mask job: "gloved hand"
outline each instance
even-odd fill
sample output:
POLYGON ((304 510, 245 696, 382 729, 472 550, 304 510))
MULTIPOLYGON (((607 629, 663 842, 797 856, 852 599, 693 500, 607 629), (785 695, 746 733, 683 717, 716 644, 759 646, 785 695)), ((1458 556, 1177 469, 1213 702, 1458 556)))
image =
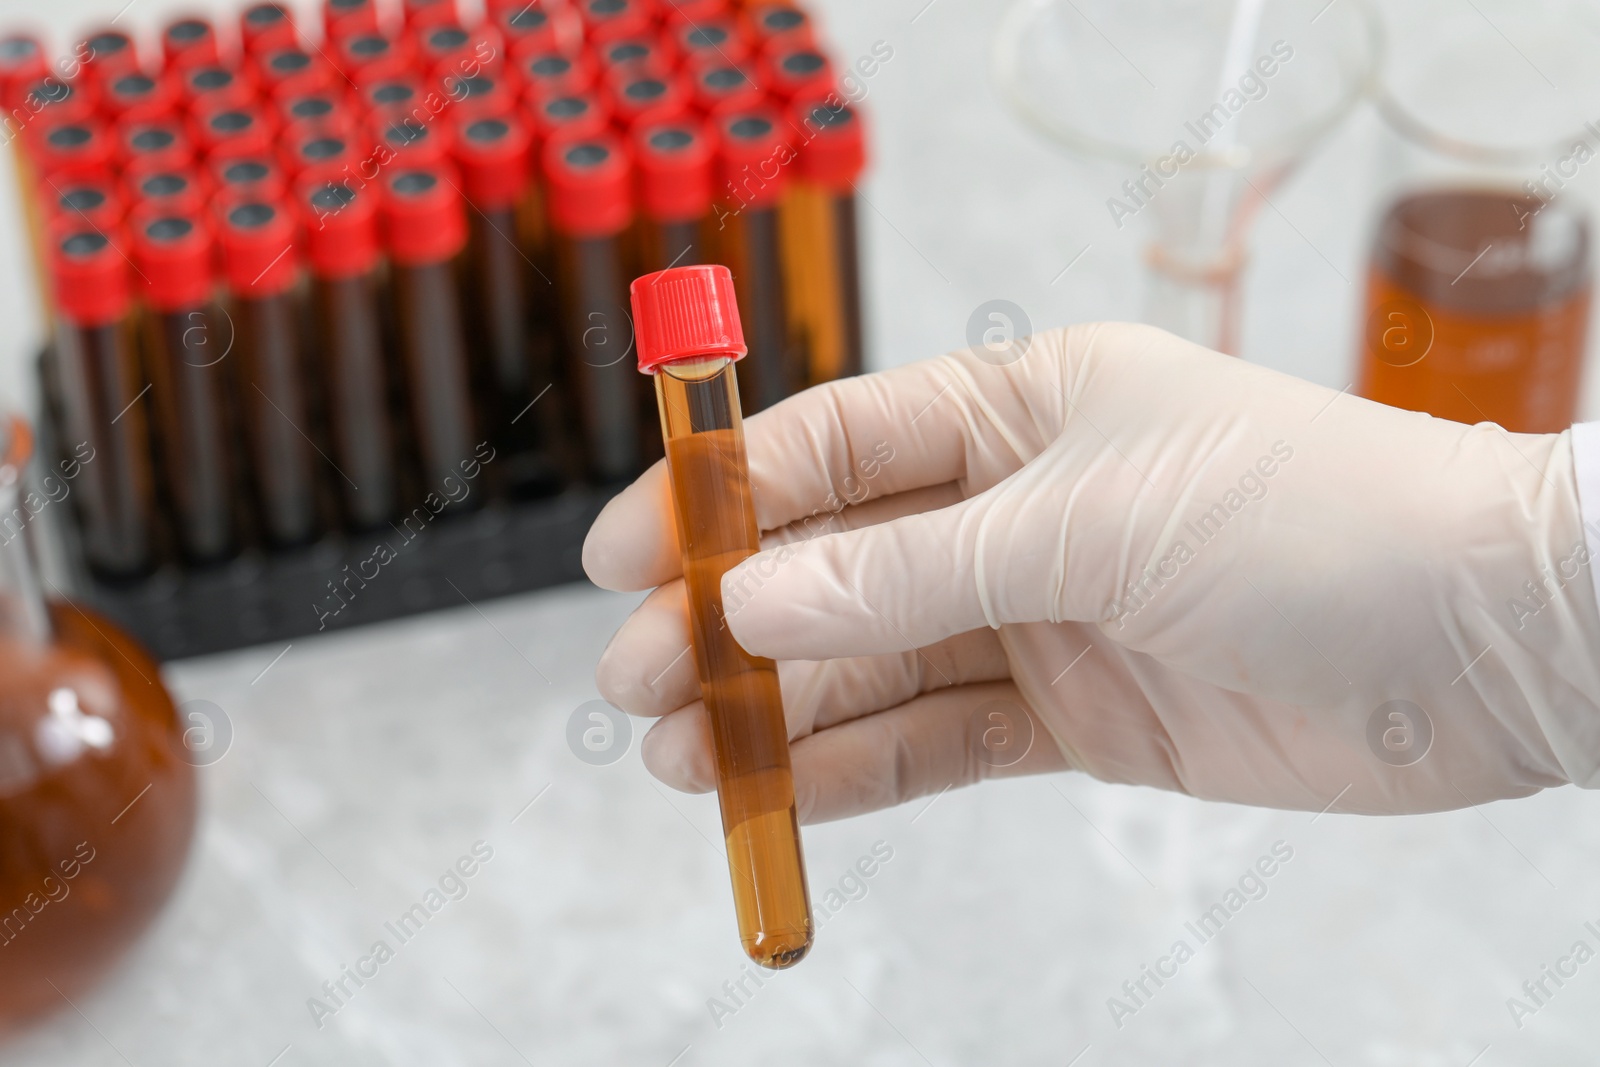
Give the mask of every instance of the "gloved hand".
MULTIPOLYGON (((980 348, 810 390, 746 422, 751 471, 764 551, 728 573, 722 586, 729 626, 746 650, 779 660, 802 819, 815 822, 879 808, 993 774, 1072 768, 1101 778, 1269 807, 1373 813, 1441 811, 1563 784, 1600 785, 1600 625, 1573 477, 1570 435, 1517 435, 1392 409, 1213 353, 1151 327, 1100 323, 1034 336, 1020 359, 999 366, 980 348), (1028 756, 1004 768, 976 744, 996 700, 1019 704, 1036 730, 1028 756)), ((666 471, 659 463, 607 506, 585 542, 584 567, 602 587, 655 590, 615 636, 597 669, 601 694, 628 712, 661 717, 643 743, 644 762, 664 783, 695 792, 715 787, 705 712, 698 698, 666 471)))

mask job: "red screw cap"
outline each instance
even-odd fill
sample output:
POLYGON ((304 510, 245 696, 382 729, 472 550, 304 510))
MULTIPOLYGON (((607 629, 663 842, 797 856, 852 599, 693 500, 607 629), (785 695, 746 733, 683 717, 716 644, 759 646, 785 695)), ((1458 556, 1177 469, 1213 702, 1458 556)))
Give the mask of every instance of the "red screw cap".
POLYGON ((397 263, 407 266, 426 266, 446 261, 459 253, 466 243, 467 233, 465 215, 460 196, 441 168, 397 168, 384 182, 383 216, 389 254, 397 263))
POLYGON ((577 237, 609 236, 624 230, 632 220, 631 161, 625 145, 612 135, 602 135, 594 138, 576 141, 556 140, 545 145, 542 161, 547 190, 547 204, 552 225, 558 232, 577 237))
POLYGON ((428 168, 445 164, 450 158, 452 137, 449 123, 437 119, 425 122, 406 114, 397 116, 380 113, 371 122, 372 139, 375 145, 374 159, 383 167, 417 167, 428 168))
POLYGON ((30 129, 30 154, 41 176, 57 182, 66 177, 92 177, 111 173, 115 163, 115 146, 109 134, 98 121, 80 123, 48 122, 30 129))
POLYGON ((692 221, 705 217, 710 212, 713 195, 714 150, 711 141, 699 123, 691 120, 642 126, 634 131, 633 146, 638 176, 639 203, 642 213, 658 222, 692 221))
POLYGON ((758 46, 764 46, 773 41, 781 41, 786 44, 801 47, 813 47, 816 38, 814 27, 808 14, 800 8, 782 3, 760 5, 749 10, 748 19, 751 30, 758 46))
POLYGON ((458 124, 469 122, 477 118, 507 115, 516 109, 517 95, 503 75, 489 72, 481 72, 471 76, 448 75, 443 81, 442 88, 445 96, 452 101, 451 108, 455 113, 458 124))
POLYGON ((175 20, 167 25, 162 32, 162 48, 165 63, 169 69, 201 65, 215 65, 221 60, 216 32, 209 21, 196 15, 190 15, 175 20))
POLYGON ((213 64, 201 64, 185 68, 166 77, 177 77, 185 105, 192 113, 202 108, 248 108, 256 102, 258 88, 253 78, 243 69, 235 69, 213 64))
POLYGON ((509 5, 491 13, 491 20, 502 36, 513 61, 526 55, 561 49, 561 41, 557 23, 544 7, 529 3, 509 5))
POLYGON ((652 36, 622 38, 599 45, 595 49, 599 56, 602 67, 609 71, 624 68, 638 70, 653 70, 670 71, 676 69, 680 58, 670 39, 652 36))
POLYGON ((296 130, 309 126, 336 129, 345 135, 352 132, 354 121, 345 103, 345 98, 336 92, 326 91, 289 95, 276 99, 278 118, 286 133, 293 135, 296 130))
POLYGON ((770 92, 785 104, 801 97, 825 96, 835 90, 836 81, 831 62, 821 52, 810 46, 797 46, 781 41, 768 46, 762 54, 762 67, 770 92))
POLYGON ((461 125, 455 139, 455 157, 467 198, 482 209, 501 209, 518 204, 526 191, 530 175, 532 137, 527 125, 513 115, 472 119, 461 125))
POLYGON ((52 183, 46 182, 41 191, 41 202, 49 208, 52 224, 59 220, 65 225, 108 232, 122 222, 125 216, 126 205, 116 186, 109 177, 78 178, 52 183))
POLYGON ((849 192, 865 168, 866 156, 863 123, 858 110, 833 98, 797 102, 791 109, 791 121, 799 148, 798 171, 803 178, 836 192, 849 192))
POLYGON ((56 306, 63 317, 81 326, 92 327, 114 323, 126 317, 131 307, 131 288, 127 261, 115 243, 126 238, 114 229, 102 231, 85 222, 82 218, 61 218, 51 229, 51 269, 56 306))
POLYGON ((326 178, 349 173, 356 168, 357 157, 349 139, 337 127, 310 125, 299 127, 290 141, 284 148, 282 159, 285 168, 295 180, 304 175, 322 176, 326 178))
POLYGON ((173 115, 180 109, 181 99, 177 84, 168 77, 153 77, 138 70, 116 75, 106 83, 101 93, 101 108, 107 120, 115 124, 129 124, 164 119, 173 115))
POLYGON ((607 96, 612 108, 614 122, 622 129, 630 130, 637 124, 667 121, 681 117, 689 111, 689 93, 679 77, 661 70, 614 69, 606 81, 607 96))
POLYGON ((323 11, 325 35, 328 40, 336 40, 347 34, 358 33, 378 32, 380 24, 376 2, 372 0, 324 0, 323 11))
POLYGON ((263 92, 273 96, 333 89, 337 76, 331 64, 317 55, 300 48, 285 48, 262 54, 255 62, 256 76, 263 92))
POLYGON ((571 95, 546 99, 533 110, 534 131, 537 144, 543 146, 560 141, 584 140, 600 136, 610 128, 610 112, 600 99, 591 95, 571 95))
POLYGON ((197 112, 194 122, 195 136, 206 159, 215 159, 266 154, 272 150, 276 131, 266 112, 256 109, 207 107, 197 112))
POLYGON ((163 213, 159 205, 144 205, 136 210, 131 222, 134 263, 144 280, 144 293, 149 304, 160 312, 178 311, 210 300, 214 281, 212 272, 213 236, 201 217, 163 213))
POLYGON ((124 126, 121 131, 120 152, 124 169, 132 175, 162 171, 182 171, 192 166, 194 155, 193 144, 183 126, 173 118, 124 126))
POLYGON ((81 78, 102 87, 110 80, 121 75, 139 71, 141 67, 135 43, 129 35, 112 27, 107 27, 87 35, 75 45, 74 56, 81 64, 81 78))
POLYGON ((675 16, 672 23, 672 38, 686 65, 696 66, 710 64, 719 66, 741 62, 749 55, 751 47, 749 35, 738 22, 726 17, 706 20, 691 20, 675 16))
POLYGON ((558 97, 577 95, 591 90, 596 80, 597 66, 590 53, 566 54, 556 51, 525 54, 516 65, 523 82, 525 97, 529 106, 536 108, 544 101, 558 97))
POLYGON ((684 360, 723 357, 738 360, 747 354, 732 276, 727 267, 720 265, 696 265, 671 268, 636 278, 629 286, 640 372, 652 373, 662 365, 684 360))
POLYGON ((172 171, 131 175, 125 178, 129 195, 137 210, 150 210, 166 215, 197 217, 202 213, 210 193, 203 182, 187 173, 172 171))
POLYGON ((67 82, 53 75, 48 75, 19 88, 17 99, 8 108, 13 124, 23 128, 46 117, 51 121, 74 122, 87 121, 97 113, 98 93, 93 82, 67 82))
POLYGON ((368 115, 391 113, 408 113, 424 101, 425 95, 420 82, 410 75, 381 79, 362 86, 360 90, 360 101, 368 115))
POLYGON ((702 66, 695 71, 692 99, 693 106, 703 114, 715 116, 735 111, 742 111, 760 107, 768 97, 761 84, 751 78, 755 72, 752 63, 744 66, 702 66))
POLYGON ((300 42, 298 29, 292 15, 286 7, 274 0, 266 0, 247 7, 240 15, 239 29, 242 48, 246 56, 254 56, 276 49, 297 47, 300 42))
POLYGON ((651 10, 640 0, 582 0, 578 8, 583 21, 585 38, 594 46, 625 38, 649 36, 653 31, 651 10))
POLYGON ((662 13, 669 24, 685 21, 700 23, 726 16, 730 5, 726 0, 663 0, 662 6, 664 9, 662 13))
POLYGON ((271 157, 263 155, 219 159, 212 161, 209 170, 212 185, 220 196, 231 202, 240 202, 251 200, 272 203, 282 198, 287 183, 282 170, 271 157))
POLYGON ((231 290, 237 294, 258 298, 276 295, 285 291, 293 285, 299 266, 296 250, 296 220, 293 214, 269 203, 250 201, 224 204, 218 208, 218 236, 224 275, 231 290))
POLYGON ((789 177, 789 164, 794 161, 795 152, 776 114, 768 109, 761 109, 724 115, 717 122, 718 142, 717 195, 725 201, 739 207, 766 208, 775 205, 786 188, 789 177))
POLYGON ((423 27, 416 34, 420 65, 436 80, 455 75, 469 76, 501 69, 504 65, 504 44, 498 31, 492 25, 482 24, 472 30, 455 23, 448 23, 423 27))
POLYGON ((456 24, 460 19, 455 0, 404 0, 403 7, 405 28, 409 31, 415 31, 431 27, 456 24))
POLYGON ((358 33, 347 35, 339 39, 336 46, 338 64, 349 81, 358 86, 407 75, 415 65, 415 49, 408 37, 393 39, 378 33, 358 33))
POLYGON ((380 254, 377 190, 373 187, 307 177, 296 186, 296 196, 308 263, 313 274, 323 279, 342 279, 367 274, 376 268, 380 254))

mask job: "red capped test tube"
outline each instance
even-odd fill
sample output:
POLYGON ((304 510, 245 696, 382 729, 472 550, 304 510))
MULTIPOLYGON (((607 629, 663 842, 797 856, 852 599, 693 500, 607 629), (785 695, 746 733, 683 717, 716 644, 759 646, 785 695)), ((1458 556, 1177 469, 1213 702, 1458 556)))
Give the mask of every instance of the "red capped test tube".
POLYGON ((246 7, 241 13, 239 20, 240 41, 244 55, 248 58, 281 48, 297 47, 300 43, 299 33, 292 14, 286 6, 273 0, 264 0, 246 7))
POLYGON ((588 52, 570 55, 554 51, 525 54, 515 64, 523 82, 523 92, 529 106, 536 108, 545 100, 582 94, 592 90, 597 78, 597 66, 588 52))
POLYGON ((196 114, 193 126, 202 157, 208 160, 246 156, 257 156, 271 151, 275 142, 275 125, 264 111, 254 108, 203 108, 196 114))
POLYGON ((105 577, 124 578, 147 572, 153 559, 154 491, 144 405, 138 402, 144 389, 132 318, 133 298, 127 261, 113 242, 124 236, 118 228, 100 229, 76 217, 61 219, 53 229, 52 268, 57 317, 53 340, 65 434, 75 446, 87 445, 91 450, 77 486, 85 555, 92 570, 105 577))
POLYGON ((637 174, 641 265, 646 272, 702 263, 709 259, 708 226, 713 198, 714 147, 699 120, 680 120, 636 128, 632 141, 637 174))
POLYGON ((338 39, 335 46, 338 65, 349 82, 359 86, 405 75, 412 70, 415 62, 415 52, 410 37, 390 38, 376 31, 347 35, 338 39))
POLYGON ((8 111, 20 104, 27 88, 50 75, 50 66, 43 47, 38 38, 30 34, 20 33, 0 37, 0 105, 8 111))
POLYGON ((746 18, 759 49, 775 41, 798 47, 812 47, 817 37, 810 17, 805 10, 787 3, 772 3, 759 5, 749 9, 746 18))
POLYGON ((225 158, 213 161, 209 168, 210 182, 220 198, 230 202, 258 201, 272 203, 282 198, 287 188, 287 183, 282 170, 269 155, 225 158))
POLYGON ((330 62, 302 48, 292 47, 264 53, 257 58, 254 65, 257 80, 263 93, 271 97, 329 89, 342 81, 330 62))
POLYGON ((184 105, 192 115, 207 109, 249 108, 255 105, 259 89, 254 79, 244 67, 235 69, 215 64, 199 64, 165 75, 169 79, 176 78, 184 105))
POLYGON ((798 823, 785 719, 776 665, 742 650, 727 627, 721 587, 725 572, 760 549, 734 365, 745 353, 732 277, 724 266, 677 267, 633 280, 631 291, 640 369, 653 377, 677 523, 695 663, 708 718, 726 848, 740 938, 746 954, 763 967, 778 969, 794 965, 807 954, 815 935, 798 823))
POLYGON ((143 172, 126 175, 125 180, 131 202, 137 208, 166 215, 186 217, 201 214, 210 193, 205 181, 189 168, 184 170, 143 172))
POLYGON ((491 20, 504 39, 510 59, 514 61, 525 55, 561 50, 562 46, 558 25, 545 8, 533 3, 524 2, 511 5, 491 14, 491 20))
POLYGON ((643 37, 651 34, 654 28, 651 10, 643 0, 581 0, 578 6, 583 23, 585 38, 592 47, 625 38, 643 37))
POLYGON ((678 19, 673 22, 671 32, 676 47, 686 67, 697 68, 705 65, 722 66, 741 63, 750 55, 750 39, 746 30, 734 19, 726 17, 700 21, 678 19))
POLYGON ((533 411, 544 390, 553 384, 548 336, 539 336, 530 292, 536 283, 526 254, 528 219, 537 206, 532 197, 531 135, 525 123, 512 115, 472 119, 461 124, 455 139, 455 157, 465 195, 470 205, 466 266, 469 336, 472 349, 481 354, 480 368, 493 436, 510 457, 511 481, 521 491, 539 495, 559 488, 559 467, 555 452, 559 429, 552 421, 555 403, 533 411))
POLYGON ((377 149, 387 154, 386 169, 396 167, 434 167, 447 163, 450 157, 452 138, 449 124, 438 120, 426 121, 407 115, 397 117, 379 113, 370 124, 372 139, 377 149))
POLYGON ((455 25, 461 20, 455 0, 403 0, 402 5, 404 25, 406 32, 415 34, 433 27, 455 25))
POLYGON ((384 182, 383 217, 392 269, 393 307, 425 483, 431 492, 441 492, 461 476, 473 456, 475 445, 469 369, 459 298, 457 262, 467 240, 465 213, 459 194, 438 168, 396 167, 384 182))
POLYGON ((740 315, 749 347, 745 376, 741 380, 743 407, 753 413, 770 407, 804 386, 805 368, 789 346, 778 210, 788 182, 793 150, 775 112, 764 108, 722 116, 717 122, 719 147, 716 183, 718 202, 714 207, 718 236, 716 258, 739 278, 740 315))
POLYGON ((120 152, 122 168, 128 176, 164 171, 183 171, 191 167, 195 157, 194 146, 183 124, 174 117, 122 126, 120 130, 120 152))
POLYGON ((696 69, 693 74, 692 104, 702 114, 715 117, 724 114, 748 110, 762 106, 766 99, 766 91, 752 78, 753 65, 721 66, 705 65, 696 69))
POLYGON ((613 136, 603 135, 590 140, 547 142, 541 159, 557 269, 564 360, 580 411, 588 466, 596 481, 611 482, 634 477, 643 458, 638 415, 643 400, 637 377, 630 365, 631 327, 627 316, 625 234, 632 220, 630 159, 624 144, 613 136))
POLYGON ((505 65, 504 44, 493 25, 481 24, 471 30, 457 23, 443 23, 422 27, 416 34, 419 65, 428 72, 428 77, 437 82, 451 75, 466 76, 502 69, 505 65))
POLYGON ((336 91, 323 90, 315 92, 284 96, 277 100, 278 117, 287 136, 294 136, 295 128, 315 127, 339 130, 348 134, 355 123, 346 105, 344 96, 336 91))
POLYGON ((761 66, 769 92, 786 106, 797 99, 823 97, 834 91, 836 84, 835 74, 831 63, 823 53, 812 46, 797 46, 781 41, 767 46, 763 52, 761 66))
POLYGON ((162 214, 150 205, 137 209, 131 220, 133 260, 144 286, 142 357, 153 386, 165 484, 174 504, 174 526, 183 554, 194 563, 216 562, 231 555, 236 543, 236 523, 231 488, 233 484, 233 442, 228 353, 231 328, 213 301, 213 235, 199 218, 162 214))
POLYGON ((628 131, 640 124, 651 124, 679 118, 689 111, 689 94, 683 80, 677 75, 659 69, 619 68, 610 71, 604 80, 615 123, 621 130, 628 131))
POLYGON ((113 180, 108 175, 80 178, 71 178, 45 187, 42 191, 42 201, 50 206, 50 220, 66 220, 58 225, 75 225, 85 229, 109 233, 122 225, 126 212, 126 204, 113 180))
POLYGON ((360 530, 381 526, 392 517, 398 492, 380 297, 381 248, 378 230, 378 188, 313 178, 300 181, 295 193, 305 239, 316 361, 321 370, 332 442, 339 469, 349 477, 339 482, 346 524, 360 530))
POLYGON ((834 96, 797 103, 791 110, 792 125, 800 141, 795 180, 790 184, 779 209, 784 260, 785 304, 791 332, 791 349, 805 365, 807 383, 813 385, 861 372, 863 356, 856 184, 866 164, 864 128, 857 110, 834 96))
POLYGON ((30 130, 29 149, 33 157, 35 172, 45 181, 53 184, 70 177, 86 177, 113 173, 116 148, 107 130, 99 121, 86 122, 59 123, 53 122, 43 123, 30 130))
POLYGON ((621 68, 646 69, 668 71, 676 69, 679 57, 669 38, 663 38, 656 35, 622 38, 596 46, 595 50, 602 66, 607 72, 621 68))
POLYGON ((359 93, 360 103, 366 115, 384 114, 389 115, 410 113, 424 101, 425 95, 420 82, 409 74, 377 80, 361 87, 359 93))
POLYGON ((307 436, 311 424, 298 317, 292 290, 299 272, 296 216, 269 203, 250 201, 218 205, 217 232, 224 275, 228 284, 240 382, 239 403, 250 471, 267 540, 279 547, 303 544, 316 533, 316 478, 312 446, 307 436))

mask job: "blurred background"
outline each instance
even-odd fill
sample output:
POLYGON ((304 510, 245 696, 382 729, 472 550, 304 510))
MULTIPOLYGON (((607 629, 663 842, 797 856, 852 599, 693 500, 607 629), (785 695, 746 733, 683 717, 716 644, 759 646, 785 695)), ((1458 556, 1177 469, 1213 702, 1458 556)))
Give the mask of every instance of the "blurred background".
MULTIPOLYGON (((1600 806, 1575 788, 1447 814, 1386 820, 1240 809, 1066 775, 989 784, 805 831, 806 859, 821 926, 811 955, 793 971, 755 976, 737 945, 715 798, 673 794, 646 775, 636 752, 644 725, 598 707, 592 670, 610 635, 639 600, 568 580, 585 503, 561 515, 576 531, 516 547, 561 558, 514 595, 418 593, 428 611, 318 634, 308 606, 292 632, 207 655, 168 655, 160 668, 184 728, 198 799, 174 785, 165 819, 196 824, 143 933, 105 976, 63 989, 0 1047, 4 1064, 169 1064, 832 1063, 1559 1064, 1582 1062, 1600 1035, 1600 965, 1580 967, 1529 1013, 1510 1003, 1581 940, 1600 949, 1600 806), (1187 928, 1270 855, 1279 861, 1226 927, 1201 943, 1187 928), (1196 950, 1163 985, 1145 976, 1183 938, 1196 950), (572 739, 594 722, 609 729, 601 752, 572 739), (392 929, 421 902, 426 924, 392 929)), ((854 186, 866 370, 1090 319, 1148 319, 1281 372, 1453 417, 1543 431, 1600 414, 1586 325, 1600 106, 1600 8, 1582 4, 1402 3, 1378 14, 1358 3, 883 2, 805 5, 866 127, 868 168, 854 186), (1498 190, 1482 217, 1460 190, 1498 190)), ((8 152, 0 180, 0 398, 33 416, 42 410, 37 357, 47 338, 15 158, 8 152)), ((111 19, 156 55, 158 29, 187 13, 233 28, 237 6, 148 0, 7 2, 0 29, 37 32, 54 56, 111 19)), ((54 509, 36 530, 47 583, 140 629, 139 598, 181 598, 185 568, 167 564, 135 590, 91 575, 76 522, 54 509)), ((276 572, 269 553, 246 553, 181 631, 151 628, 146 643, 199 641, 276 572)), ((105 809, 133 821, 143 798, 135 769, 105 809)), ((336 580, 345 557, 310 554, 292 579, 336 580)), ((0 969, 14 968, 31 928, 0 943, 0 969)), ((295 17, 319 27, 319 8, 299 2, 295 17)))

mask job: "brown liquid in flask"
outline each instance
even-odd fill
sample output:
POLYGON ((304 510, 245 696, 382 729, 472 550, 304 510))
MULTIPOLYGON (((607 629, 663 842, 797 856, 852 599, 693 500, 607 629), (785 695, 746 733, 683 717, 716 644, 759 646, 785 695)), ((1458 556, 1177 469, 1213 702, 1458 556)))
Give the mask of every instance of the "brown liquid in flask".
POLYGON ((1590 229, 1586 216, 1559 200, 1545 202, 1510 191, 1459 188, 1413 194, 1398 201, 1382 220, 1371 266, 1361 361, 1360 394, 1384 403, 1464 423, 1492 421, 1513 432, 1556 433, 1570 426, 1575 416, 1590 306, 1590 229))
MULTIPOLYGON (((72 1012, 68 1004, 104 975, 154 918, 179 881, 193 835, 196 807, 195 764, 216 758, 221 749, 186 748, 178 716, 154 662, 110 621, 72 605, 43 600, 25 526, 0 540, 0 1036, 47 1012, 72 1012)), ((20 477, 32 445, 26 422, 0 419, 0 513, 9 521, 29 513, 22 502, 28 491, 20 477)))
POLYGON ((759 549, 734 363, 745 351, 731 276, 724 266, 701 266, 668 270, 636 279, 631 287, 641 368, 654 375, 687 587, 695 661, 710 722, 718 792, 740 939, 748 956, 770 969, 792 966, 808 953, 814 931, 796 811, 786 724, 775 663, 742 650, 725 623, 721 584, 723 574, 759 549))

